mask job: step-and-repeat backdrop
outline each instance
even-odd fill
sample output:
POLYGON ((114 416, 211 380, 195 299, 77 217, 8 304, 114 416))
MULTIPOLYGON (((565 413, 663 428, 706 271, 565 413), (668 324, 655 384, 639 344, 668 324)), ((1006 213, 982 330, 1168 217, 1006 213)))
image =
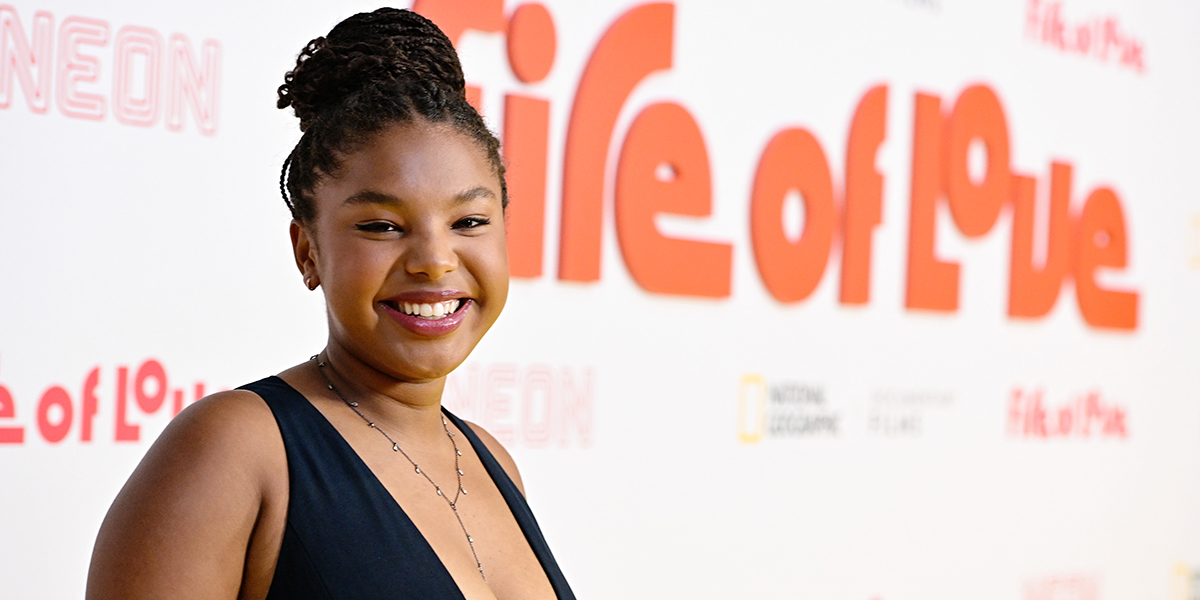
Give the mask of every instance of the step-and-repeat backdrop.
MULTIPOLYGON (((1200 593, 1200 158, 1200 4, 1109 0, 865 0, 821 2, 418 0, 416 8, 442 25, 460 48, 473 99, 504 142, 513 199, 508 224, 513 286, 506 314, 448 384, 444 404, 487 428, 512 450, 550 543, 580 598, 1049 599, 1193 599, 1200 593)), ((303 44, 367 4, 341 1, 206 2, 3 0, 0 14, 0 598, 80 598, 95 533, 116 492, 171 416, 199 398, 277 372, 321 350, 326 335, 321 294, 307 292, 292 262, 277 170, 299 135, 294 117, 274 108, 275 90, 303 44)))

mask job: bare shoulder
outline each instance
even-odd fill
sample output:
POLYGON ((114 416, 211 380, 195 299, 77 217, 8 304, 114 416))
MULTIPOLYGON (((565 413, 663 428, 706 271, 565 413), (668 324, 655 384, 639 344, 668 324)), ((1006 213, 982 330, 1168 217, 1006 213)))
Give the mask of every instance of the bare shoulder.
POLYGON ((236 473, 257 478, 281 464, 286 468, 286 458, 283 452, 282 438, 270 409, 258 395, 245 390, 232 390, 211 395, 188 407, 173 420, 154 444, 133 477, 139 476, 143 470, 164 463, 169 464, 184 462, 205 475, 207 468, 215 468, 226 477, 236 473))
POLYGON ((273 414, 263 399, 253 392, 242 390, 232 390, 213 394, 188 407, 173 420, 156 443, 198 443, 197 449, 209 452, 224 453, 234 450, 248 450, 265 444, 264 436, 282 442, 273 414))
POLYGON ((149 450, 130 478, 118 499, 148 483, 177 485, 208 484, 259 483, 260 476, 277 464, 286 465, 281 436, 270 409, 256 393, 240 390, 232 390, 211 395, 190 406, 173 419, 149 450))
POLYGON ((499 441, 482 427, 474 422, 464 421, 480 439, 501 465, 523 495, 525 494, 522 480, 515 462, 507 451, 499 441))
POLYGON ((281 437, 269 408, 255 393, 234 390, 209 396, 181 412, 157 439, 115 499, 99 531, 90 569, 87 595, 88 599, 158 597, 189 598, 236 598, 242 585, 248 545, 262 512, 287 489, 287 465, 281 437))

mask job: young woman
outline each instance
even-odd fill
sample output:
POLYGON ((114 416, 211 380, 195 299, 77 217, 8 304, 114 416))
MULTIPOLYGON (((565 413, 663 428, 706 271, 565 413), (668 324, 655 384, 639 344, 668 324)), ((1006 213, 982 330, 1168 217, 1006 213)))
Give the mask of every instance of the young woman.
POLYGON ((461 67, 450 41, 429 21, 407 10, 384 9, 351 17, 306 46, 279 91, 279 108, 293 107, 304 135, 285 164, 280 186, 293 215, 291 235, 297 265, 308 288, 324 291, 329 327, 328 345, 310 360, 267 379, 202 400, 179 415, 155 443, 115 501, 101 529, 89 573, 87 598, 365 598, 574 599, 524 500, 520 477, 508 453, 482 428, 459 420, 439 406, 446 375, 463 361, 502 311, 508 287, 504 216, 507 197, 497 141, 465 98, 461 67))

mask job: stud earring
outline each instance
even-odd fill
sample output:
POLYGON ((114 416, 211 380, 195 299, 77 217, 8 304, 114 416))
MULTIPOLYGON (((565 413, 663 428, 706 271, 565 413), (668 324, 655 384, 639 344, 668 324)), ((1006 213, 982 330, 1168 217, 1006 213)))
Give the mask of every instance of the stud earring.
POLYGON ((310 291, 315 289, 317 285, 313 278, 309 277, 305 277, 304 282, 306 286, 310 291))

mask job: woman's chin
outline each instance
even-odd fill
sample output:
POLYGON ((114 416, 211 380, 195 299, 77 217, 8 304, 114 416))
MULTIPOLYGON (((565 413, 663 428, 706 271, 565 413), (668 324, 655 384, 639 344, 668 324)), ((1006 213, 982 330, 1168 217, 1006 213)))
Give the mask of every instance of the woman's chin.
POLYGON ((409 347, 390 360, 380 369, 398 381, 418 383, 436 380, 444 378, 466 361, 470 354, 470 349, 456 349, 448 348, 443 352, 429 348, 419 349, 415 352, 409 347))

